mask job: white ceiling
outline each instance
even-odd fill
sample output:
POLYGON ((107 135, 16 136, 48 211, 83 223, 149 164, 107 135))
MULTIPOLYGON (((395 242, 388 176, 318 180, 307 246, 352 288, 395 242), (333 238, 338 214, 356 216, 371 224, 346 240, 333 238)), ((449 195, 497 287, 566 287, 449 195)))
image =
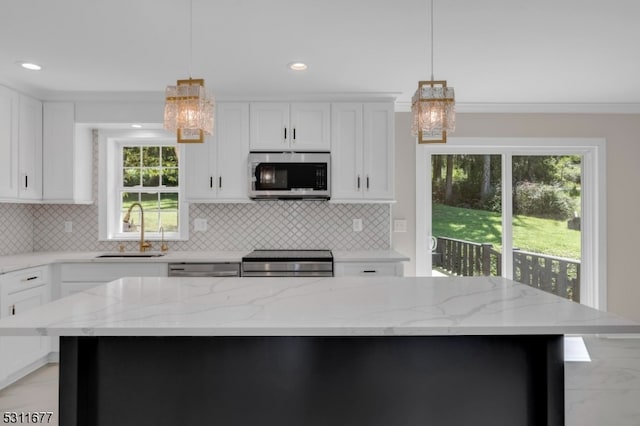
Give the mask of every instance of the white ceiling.
MULTIPOLYGON (((193 56, 191 71, 194 78, 204 77, 216 97, 293 97, 308 94, 374 93, 395 94, 400 105, 407 105, 418 81, 430 79, 429 0, 193 0, 193 56), (294 73, 285 66, 292 60, 304 60, 310 67, 305 73, 294 73)), ((632 107, 640 106, 640 0, 435 0, 435 79, 446 79, 455 89, 459 109, 480 104, 605 104, 632 107)), ((2 0, 0 7, 0 82, 46 99, 87 96, 87 92, 131 92, 161 97, 166 85, 189 76, 189 0, 2 0), (15 64, 21 60, 35 61, 45 68, 39 72, 25 71, 15 64)))

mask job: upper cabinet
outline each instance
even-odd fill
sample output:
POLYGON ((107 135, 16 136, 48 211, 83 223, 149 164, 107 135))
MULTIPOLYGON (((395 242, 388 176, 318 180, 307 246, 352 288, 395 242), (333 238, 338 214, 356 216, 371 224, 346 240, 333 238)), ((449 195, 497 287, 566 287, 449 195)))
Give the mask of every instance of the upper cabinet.
POLYGON ((18 94, 10 89, 0 86, 0 199, 10 199, 17 198, 18 192, 18 145, 19 101, 18 94))
POLYGON ((248 201, 247 165, 249 148, 249 103, 227 102, 216 104, 215 136, 206 140, 204 144, 189 144, 186 148, 186 197, 189 202, 237 202, 248 201))
POLYGON ((334 103, 331 108, 332 114, 332 200, 348 202, 375 201, 393 201, 394 197, 394 111, 392 102, 373 102, 371 103, 334 103))
POLYGON ((0 199, 11 201, 39 201, 42 196, 42 102, 17 93, 4 87, 0 87, 0 199))
POLYGON ((255 151, 327 151, 331 150, 330 119, 330 104, 317 102, 301 103, 255 102, 251 104, 250 137, 250 150, 255 151))
POLYGON ((42 102, 22 95, 20 95, 19 134, 19 199, 39 201, 42 197, 42 102))
POLYGON ((87 204, 93 202, 92 185, 92 129, 75 126, 75 105, 70 102, 45 102, 43 106, 43 187, 42 200, 48 203, 66 203, 87 204))

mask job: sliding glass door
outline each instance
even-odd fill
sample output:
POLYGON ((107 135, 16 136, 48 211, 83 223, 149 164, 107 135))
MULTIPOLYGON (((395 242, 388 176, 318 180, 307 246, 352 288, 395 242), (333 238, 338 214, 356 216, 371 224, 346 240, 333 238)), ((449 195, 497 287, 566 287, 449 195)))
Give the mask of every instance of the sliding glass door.
POLYGON ((547 155, 513 155, 511 159, 513 213, 511 218, 512 228, 513 280, 580 302, 581 230, 580 222, 582 206, 581 186, 582 178, 582 157, 578 155, 551 156, 547 155))
POLYGON ((603 176, 598 177, 598 158, 595 148, 574 143, 562 144, 527 140, 528 144, 508 144, 503 141, 489 142, 483 139, 484 144, 453 144, 445 146, 418 147, 417 172, 417 275, 450 276, 502 276, 594 307, 605 300, 597 283, 604 272, 601 220, 602 209, 596 202, 604 190, 603 176))
POLYGON ((433 245, 432 266, 434 275, 457 275, 462 276, 485 275, 501 276, 502 221, 501 155, 479 154, 459 154, 436 154, 431 156, 432 176, 432 238, 429 242, 433 245))

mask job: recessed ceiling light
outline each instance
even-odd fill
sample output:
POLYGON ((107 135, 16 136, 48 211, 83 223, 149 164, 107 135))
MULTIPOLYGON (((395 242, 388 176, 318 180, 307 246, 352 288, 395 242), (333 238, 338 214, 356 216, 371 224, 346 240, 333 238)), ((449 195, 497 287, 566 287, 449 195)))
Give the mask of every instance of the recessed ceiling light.
POLYGON ((298 71, 302 71, 307 69, 308 68, 307 64, 302 62, 296 61, 297 62, 292 62, 288 64, 288 66, 291 70, 298 71))
POLYGON ((141 124, 131 124, 131 127, 134 128, 141 128, 144 126, 141 124))
POLYGON ((23 62, 18 62, 18 64, 23 68, 30 70, 38 71, 42 69, 42 66, 39 65, 34 63, 28 62, 23 62))

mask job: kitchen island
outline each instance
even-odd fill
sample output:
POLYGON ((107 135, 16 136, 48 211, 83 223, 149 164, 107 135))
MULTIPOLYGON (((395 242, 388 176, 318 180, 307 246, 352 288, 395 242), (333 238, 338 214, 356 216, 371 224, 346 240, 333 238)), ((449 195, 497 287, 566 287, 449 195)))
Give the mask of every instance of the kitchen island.
POLYGON ((640 325, 608 313, 595 310, 502 278, 488 277, 424 278, 126 278, 62 299, 0 322, 0 335, 61 335, 60 372, 60 425, 80 425, 334 425, 564 425, 564 376, 562 342, 564 334, 640 333, 640 325))

